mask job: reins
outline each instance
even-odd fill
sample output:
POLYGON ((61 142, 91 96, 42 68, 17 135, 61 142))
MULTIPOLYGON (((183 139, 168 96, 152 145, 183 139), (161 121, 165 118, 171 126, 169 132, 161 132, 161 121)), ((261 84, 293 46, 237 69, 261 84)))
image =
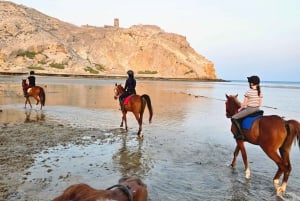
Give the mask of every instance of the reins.
POLYGON ((120 189, 128 196, 129 200, 129 201, 133 201, 133 196, 130 190, 130 186, 126 185, 125 185, 118 184, 114 185, 106 189, 106 190, 110 190, 117 187, 118 188, 120 189))

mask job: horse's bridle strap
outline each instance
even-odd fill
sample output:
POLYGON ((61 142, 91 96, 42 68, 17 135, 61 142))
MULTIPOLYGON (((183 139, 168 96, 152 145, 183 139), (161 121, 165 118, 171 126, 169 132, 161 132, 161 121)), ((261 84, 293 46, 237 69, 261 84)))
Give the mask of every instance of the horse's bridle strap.
POLYGON ((106 189, 109 190, 110 190, 117 187, 120 189, 128 196, 129 200, 129 201, 133 201, 133 196, 130 190, 130 187, 127 185, 125 185, 117 184, 112 186, 106 189))

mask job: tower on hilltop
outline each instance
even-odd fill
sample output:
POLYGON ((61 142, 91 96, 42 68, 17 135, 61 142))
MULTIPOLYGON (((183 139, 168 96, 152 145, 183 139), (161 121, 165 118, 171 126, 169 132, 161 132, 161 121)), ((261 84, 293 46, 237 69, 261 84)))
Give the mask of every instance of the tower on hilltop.
POLYGON ((114 26, 115 28, 119 28, 119 20, 120 19, 116 18, 114 20, 114 26))

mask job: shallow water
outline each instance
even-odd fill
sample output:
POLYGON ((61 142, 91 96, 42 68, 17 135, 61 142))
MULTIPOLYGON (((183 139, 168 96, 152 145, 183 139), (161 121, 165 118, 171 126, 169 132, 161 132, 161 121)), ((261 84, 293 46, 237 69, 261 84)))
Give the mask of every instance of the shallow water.
MULTIPOLYGON (((88 135, 82 139, 91 142, 84 145, 70 144, 66 146, 59 145, 48 149, 34 156, 35 160, 34 166, 28 169, 27 181, 20 188, 20 197, 34 194, 36 200, 49 200, 61 193, 63 189, 72 184, 82 182, 88 183, 96 188, 105 188, 115 184, 121 176, 139 175, 148 186, 150 201, 163 200, 173 201, 184 200, 300 200, 300 155, 298 147, 292 147, 291 160, 293 168, 287 188, 287 193, 282 196, 276 196, 273 188, 272 179, 277 169, 275 165, 262 151, 259 147, 250 144, 246 144, 251 171, 251 180, 244 179, 244 168, 240 155, 235 170, 229 167, 232 158, 235 142, 230 131, 230 122, 225 116, 225 94, 239 94, 240 99, 247 88, 247 83, 239 82, 221 83, 160 81, 138 81, 137 93, 150 95, 154 109, 153 124, 148 124, 148 111, 145 112, 143 129, 144 139, 139 141, 136 136, 137 124, 131 113, 128 114, 128 123, 129 129, 127 133, 119 127, 121 116, 117 101, 113 99, 113 84, 123 80, 110 80, 38 77, 38 83, 43 83, 47 96, 46 105, 43 111, 23 108, 24 99, 19 88, 21 77, 0 77, 0 89, 2 94, 0 103, 4 113, 0 116, 0 121, 5 123, 23 121, 58 121, 63 124, 80 128, 99 129, 98 135, 113 136, 102 141, 94 140, 88 135), (41 182, 46 178, 49 183, 41 182)), ((298 106, 300 87, 280 84, 267 83, 262 86, 264 97, 264 109, 266 114, 275 114, 300 120, 300 110, 298 106)))

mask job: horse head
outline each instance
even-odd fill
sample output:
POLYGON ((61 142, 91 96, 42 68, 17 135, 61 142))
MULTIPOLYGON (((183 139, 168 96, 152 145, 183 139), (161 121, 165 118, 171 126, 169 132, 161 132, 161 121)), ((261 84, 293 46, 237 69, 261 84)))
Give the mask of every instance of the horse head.
POLYGON ((226 93, 226 99, 227 99, 225 104, 226 106, 226 116, 227 118, 231 118, 232 116, 238 112, 238 110, 241 106, 241 104, 238 99, 238 95, 227 95, 226 93))
POLYGON ((27 81, 26 79, 22 79, 22 86, 23 88, 27 86, 28 86, 27 81))
POLYGON ((119 201, 123 200, 136 201, 148 201, 148 194, 147 185, 143 183, 141 179, 133 177, 126 177, 128 178, 123 178, 119 180, 119 184, 114 185, 106 189, 107 190, 96 189, 86 184, 81 183, 72 185, 65 189, 63 193, 59 196, 51 201, 62 201, 71 200, 84 201, 107 200, 114 200, 119 201))
POLYGON ((117 99, 120 95, 124 93, 124 89, 121 84, 119 84, 115 83, 114 94, 114 99, 117 99))

